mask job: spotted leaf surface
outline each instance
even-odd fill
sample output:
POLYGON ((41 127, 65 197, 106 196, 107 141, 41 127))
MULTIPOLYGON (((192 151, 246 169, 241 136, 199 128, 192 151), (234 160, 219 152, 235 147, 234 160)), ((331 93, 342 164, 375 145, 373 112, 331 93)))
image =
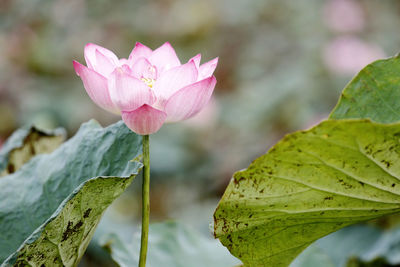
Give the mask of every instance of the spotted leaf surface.
POLYGON ((247 266, 287 266, 303 250, 314 241, 345 226, 400 211, 400 124, 383 125, 365 120, 329 120, 307 131, 301 131, 287 136, 264 155, 257 159, 245 170, 236 173, 229 184, 214 214, 215 235, 227 248, 247 266))
POLYGON ((16 265, 21 266, 76 266, 86 247, 103 212, 110 203, 121 194, 141 168, 141 163, 131 160, 141 155, 141 137, 129 130, 121 121, 104 129, 96 121, 90 121, 82 126, 76 135, 50 154, 37 155, 17 171, 0 179, 0 262, 4 266, 16 265))

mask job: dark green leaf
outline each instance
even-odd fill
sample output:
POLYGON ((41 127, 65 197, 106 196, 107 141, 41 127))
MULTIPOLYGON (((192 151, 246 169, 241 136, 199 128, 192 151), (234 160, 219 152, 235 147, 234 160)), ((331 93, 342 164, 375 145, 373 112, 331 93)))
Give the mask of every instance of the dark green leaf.
POLYGON ((332 119, 357 118, 369 118, 376 122, 387 123, 395 122, 400 120, 400 55, 392 58, 376 61, 364 68, 346 87, 343 92, 337 105, 329 117, 332 119))

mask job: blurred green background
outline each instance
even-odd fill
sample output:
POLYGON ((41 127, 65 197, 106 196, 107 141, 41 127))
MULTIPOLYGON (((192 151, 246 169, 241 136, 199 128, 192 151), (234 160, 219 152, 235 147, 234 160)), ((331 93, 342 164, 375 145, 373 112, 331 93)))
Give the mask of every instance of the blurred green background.
MULTIPOLYGON (((183 123, 164 125, 162 129, 151 137, 152 180, 151 199, 153 222, 176 218, 207 234, 213 211, 234 171, 244 168, 286 133, 310 127, 326 117, 334 106, 344 86, 362 67, 376 59, 396 54, 400 49, 400 1, 312 0, 283 1, 279 0, 185 0, 144 1, 66 0, 0 0, 0 145, 18 126, 34 124, 42 128, 64 127, 71 137, 82 123, 94 117, 104 126, 121 119, 95 106, 88 97, 79 78, 74 73, 72 59, 84 63, 83 50, 86 43, 92 42, 112 50, 120 57, 127 57, 137 40, 154 49, 166 41, 171 42, 182 62, 198 53, 202 53, 203 63, 219 55, 220 60, 215 74, 218 81, 212 101, 198 116, 183 123)), ((138 179, 108 213, 118 222, 131 224, 140 218, 140 183, 138 179)))

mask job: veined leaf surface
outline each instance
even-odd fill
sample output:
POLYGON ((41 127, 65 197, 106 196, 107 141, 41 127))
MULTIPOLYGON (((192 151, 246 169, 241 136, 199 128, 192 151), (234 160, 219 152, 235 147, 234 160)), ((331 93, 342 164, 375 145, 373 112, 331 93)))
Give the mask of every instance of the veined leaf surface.
POLYGON ((330 115, 330 119, 368 118, 376 122, 389 123, 400 121, 400 55, 394 57, 376 61, 362 69, 344 89, 337 105, 330 115))
POLYGON ((82 126, 76 135, 50 154, 44 154, 36 156, 16 172, 0 179, 0 263, 5 266, 21 264, 35 266, 76 266, 85 249, 104 210, 113 200, 121 194, 141 168, 141 164, 130 160, 141 155, 141 137, 130 131, 121 121, 104 129, 96 121, 90 121, 82 126))
POLYGON ((312 242, 332 232, 351 224, 375 218, 400 211, 400 124, 383 125, 365 120, 329 120, 307 131, 301 131, 287 136, 264 155, 257 159, 245 170, 236 173, 227 188, 214 214, 215 224, 215 234, 227 248, 247 266, 288 266, 293 259, 312 242))

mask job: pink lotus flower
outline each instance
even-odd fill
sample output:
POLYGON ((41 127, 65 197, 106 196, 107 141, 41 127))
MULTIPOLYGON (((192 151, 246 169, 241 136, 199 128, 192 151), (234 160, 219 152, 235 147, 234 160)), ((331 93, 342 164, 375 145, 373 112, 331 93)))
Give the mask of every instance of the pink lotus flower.
POLYGON ((216 79, 213 74, 218 62, 218 57, 200 66, 201 55, 199 54, 192 58, 186 64, 181 64, 172 46, 168 42, 153 51, 141 43, 137 43, 128 58, 118 59, 116 55, 108 49, 92 44, 87 44, 84 53, 87 67, 75 61, 73 62, 76 73, 80 77, 89 96, 97 105, 106 110, 121 115, 124 122, 131 130, 138 134, 145 135, 153 133, 159 130, 164 122, 175 122, 187 119, 194 116, 207 104, 210 99, 216 83, 216 79))

